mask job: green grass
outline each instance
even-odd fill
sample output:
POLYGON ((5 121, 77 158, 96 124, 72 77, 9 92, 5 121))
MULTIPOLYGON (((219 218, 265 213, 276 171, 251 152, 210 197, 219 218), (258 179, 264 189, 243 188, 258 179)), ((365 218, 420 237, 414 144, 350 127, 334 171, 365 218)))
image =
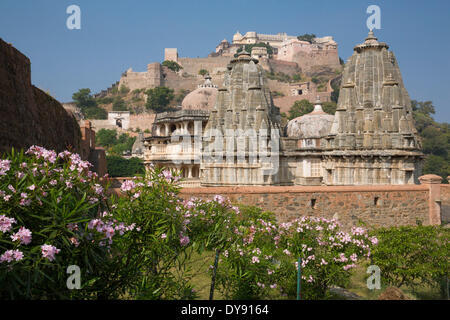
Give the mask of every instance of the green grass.
MULTIPOLYGON (((193 253, 188 265, 192 275, 191 281, 201 300, 209 300, 211 281, 211 275, 209 271, 209 266, 214 264, 215 252, 206 252, 202 254, 193 253)), ((379 296, 389 285, 381 281, 381 290, 371 290, 367 288, 366 280, 368 275, 366 272, 367 265, 361 265, 354 269, 349 284, 344 289, 356 294, 365 300, 376 300, 379 296)), ((418 287, 414 290, 404 286, 400 288, 409 299, 416 300, 438 300, 442 298, 439 288, 423 285, 418 287)), ((223 295, 216 288, 214 292, 214 300, 224 300, 223 295)), ((332 300, 343 300, 344 298, 333 293, 330 298, 332 300)), ((285 297, 279 296, 272 296, 268 299, 286 299, 285 297)))
MULTIPOLYGON (((374 300, 378 299, 379 295, 390 285, 383 282, 383 278, 381 273, 381 289, 377 290, 369 290, 367 287, 366 281, 368 274, 366 273, 366 269, 368 265, 361 265, 354 269, 349 285, 345 289, 358 295, 363 299, 368 300, 374 300)), ((425 285, 420 285, 415 290, 409 287, 404 286, 400 287, 403 292, 409 299, 416 300, 437 300, 442 299, 439 287, 433 287, 425 285)))

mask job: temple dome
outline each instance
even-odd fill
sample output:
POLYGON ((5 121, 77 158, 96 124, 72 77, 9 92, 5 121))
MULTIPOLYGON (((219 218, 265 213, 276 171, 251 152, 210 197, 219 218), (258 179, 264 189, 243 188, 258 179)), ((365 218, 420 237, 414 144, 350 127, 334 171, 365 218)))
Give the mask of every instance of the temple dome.
POLYGON ((204 83, 198 86, 199 87, 190 93, 183 99, 182 104, 182 109, 197 110, 211 110, 214 106, 217 94, 217 86, 212 83, 210 75, 206 75, 204 83))
POLYGON ((237 41, 241 40, 243 36, 238 32, 240 31, 238 31, 234 34, 233 39, 233 41, 237 41))
POLYGON ((296 118, 288 122, 287 129, 287 137, 307 139, 314 138, 319 138, 327 136, 329 132, 334 119, 334 116, 327 113, 322 110, 321 104, 320 100, 318 100, 312 112, 296 118))

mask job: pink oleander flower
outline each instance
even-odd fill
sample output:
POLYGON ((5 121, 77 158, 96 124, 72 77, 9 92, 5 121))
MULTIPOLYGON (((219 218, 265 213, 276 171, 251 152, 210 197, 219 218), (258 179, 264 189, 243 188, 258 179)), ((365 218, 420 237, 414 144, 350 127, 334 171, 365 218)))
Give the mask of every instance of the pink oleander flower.
POLYGON ((258 257, 257 256, 253 256, 252 259, 252 261, 250 262, 255 263, 259 263, 260 261, 258 257))
POLYGON ((274 284, 270 285, 270 288, 274 289, 277 288, 277 284, 274 284))
POLYGON ((9 160, 0 160, 0 176, 2 176, 6 175, 6 171, 7 173, 10 169, 10 165, 11 161, 9 160))
POLYGON ((33 184, 26 189, 28 189, 32 191, 36 189, 36 186, 33 184))
POLYGON ((22 260, 24 255, 23 254, 21 251, 17 250, 9 250, 5 252, 0 256, 0 263, 5 262, 5 261, 9 263, 13 261, 13 260, 18 261, 22 260))
POLYGON ((70 238, 71 243, 76 247, 80 246, 79 245, 79 241, 74 237, 70 238))
POLYGON ((356 267, 356 265, 352 263, 352 264, 347 265, 342 268, 345 270, 346 270, 356 267))
POLYGON ((58 249, 54 246, 45 244, 41 246, 41 248, 42 256, 50 261, 53 261, 55 258, 55 254, 59 253, 60 251, 60 249, 58 249))
POLYGON ((215 195, 213 199, 215 201, 219 203, 220 204, 224 204, 226 202, 226 198, 221 195, 215 195))
POLYGON ((49 181, 49 184, 53 186, 57 184, 57 181, 53 179, 54 180, 49 181))
POLYGON ((19 204, 22 206, 29 206, 31 204, 31 200, 29 199, 21 199, 19 204))
POLYGON ((11 185, 8 185, 8 189, 14 193, 16 192, 15 188, 11 185))
POLYGON ((131 180, 126 180, 122 183, 121 187, 121 191, 125 192, 130 191, 136 187, 135 183, 131 180))
POLYGON ((369 239, 373 245, 377 245, 378 243, 378 239, 376 237, 373 237, 369 238, 369 239))
POLYGON ((167 181, 171 181, 169 180, 173 179, 173 176, 171 171, 169 170, 165 170, 162 172, 164 177, 167 181))
POLYGON ((161 239, 166 239, 167 237, 168 236, 164 233, 162 234, 161 235, 161 239))
POLYGON ((94 187, 95 193, 99 195, 103 194, 103 187, 101 185, 97 184, 95 184, 94 187))
POLYGON ((180 234, 180 245, 183 246, 187 245, 190 241, 189 237, 182 234, 180 234))
POLYGON ((8 232, 11 230, 12 224, 16 223, 16 221, 14 218, 10 218, 4 215, 0 215, 0 231, 4 232, 2 233, 8 232))
POLYGON ((288 249, 284 249, 283 252, 284 253, 289 256, 290 255, 291 255, 290 251, 288 249))
POLYGON ((21 244, 25 244, 26 245, 30 243, 32 238, 32 233, 30 230, 23 227, 21 227, 18 232, 14 233, 16 234, 11 235, 11 238, 14 242, 15 241, 19 240, 21 244))
POLYGON ((6 195, 3 197, 4 201, 9 201, 11 197, 11 195, 6 195))

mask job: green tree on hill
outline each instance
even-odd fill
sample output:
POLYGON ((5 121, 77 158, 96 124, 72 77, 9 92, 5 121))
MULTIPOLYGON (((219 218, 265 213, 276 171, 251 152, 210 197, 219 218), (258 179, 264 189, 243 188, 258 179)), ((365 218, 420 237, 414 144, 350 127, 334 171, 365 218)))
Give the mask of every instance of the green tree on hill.
POLYGON ((107 112, 103 109, 98 107, 97 103, 95 99, 91 94, 91 90, 88 88, 83 88, 73 94, 72 98, 76 104, 81 110, 85 117, 89 119, 107 119, 107 112))
POLYGON ((133 145, 137 137, 130 137, 128 134, 124 133, 117 137, 117 131, 114 129, 100 129, 96 135, 96 143, 100 146, 104 147, 108 152, 110 154, 118 155, 118 156, 122 155, 125 151, 131 151, 133 145))
POLYGON ((199 70, 198 74, 202 76, 206 76, 204 75, 208 74, 208 70, 204 69, 200 69, 202 70, 199 70))
POLYGON ((314 34, 305 34, 297 36, 297 39, 301 41, 306 41, 310 43, 312 43, 316 37, 316 35, 314 34))
POLYGON ((124 100, 120 97, 115 97, 113 103, 112 110, 115 111, 127 111, 128 109, 126 104, 124 100))
POLYGON ((182 69, 183 69, 182 66, 177 63, 177 62, 169 60, 165 60, 162 64, 162 66, 165 66, 171 70, 175 72, 177 72, 182 69))
POLYGON ((158 87, 151 89, 149 89, 145 92, 148 96, 146 105, 147 109, 150 109, 157 113, 167 111, 169 111, 173 108, 169 108, 169 104, 174 97, 174 90, 166 87, 158 87))
POLYGON ((420 102, 412 99, 411 104, 416 128, 422 139, 422 149, 426 156, 423 168, 423 174, 433 173, 439 175, 443 178, 444 183, 446 183, 446 177, 450 175, 450 123, 441 123, 435 122, 432 116, 435 112, 435 108, 431 101, 420 102))
POLYGON ((314 108, 312 103, 311 103, 306 99, 302 99, 304 100, 296 101, 294 104, 290 109, 288 119, 291 120, 298 117, 308 113, 312 112, 314 108))

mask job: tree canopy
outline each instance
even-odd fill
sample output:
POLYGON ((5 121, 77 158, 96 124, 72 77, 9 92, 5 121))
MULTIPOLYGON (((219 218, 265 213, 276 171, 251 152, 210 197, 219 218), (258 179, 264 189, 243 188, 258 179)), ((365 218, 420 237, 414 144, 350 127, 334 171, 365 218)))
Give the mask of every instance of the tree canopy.
POLYGON ((109 176, 114 177, 129 177, 134 176, 137 174, 143 174, 145 170, 144 165, 141 159, 134 157, 127 159, 116 155, 107 156, 107 164, 108 172, 109 176))
POLYGON ((306 99, 302 99, 304 100, 296 101, 294 104, 290 109, 288 119, 291 120, 298 117, 308 113, 312 112, 314 108, 312 103, 311 103, 306 99))
POLYGON ((148 89, 145 93, 148 95, 146 106, 147 109, 150 109, 157 113, 161 112, 170 111, 169 104, 174 97, 174 90, 166 87, 157 87, 152 89, 148 89))
POLYGON ((88 88, 83 88, 73 94, 72 98, 76 104, 81 110, 85 117, 89 119, 107 119, 107 112, 103 109, 98 107, 97 103, 95 99, 91 94, 91 90, 88 88))
POLYGON ((165 66, 171 70, 175 72, 177 72, 182 69, 183 69, 182 66, 177 63, 177 62, 169 60, 165 60, 162 64, 164 66, 165 66))
POLYGON ((117 131, 114 129, 100 129, 96 135, 96 143, 100 146, 104 147, 108 152, 110 154, 121 155, 127 151, 131 151, 133 145, 137 137, 130 137, 128 134, 124 133, 117 137, 117 131))
POLYGON ((441 123, 435 122, 432 116, 435 112, 435 108, 431 101, 420 102, 412 99, 411 104, 416 128, 422 139, 422 149, 426 156, 423 168, 423 174, 428 174, 430 173, 440 175, 446 183, 446 177, 450 175, 450 123, 441 123))
POLYGON ((297 39, 301 41, 306 41, 310 43, 312 43, 314 39, 315 37, 316 39, 316 35, 314 34, 305 34, 297 36, 297 39))

